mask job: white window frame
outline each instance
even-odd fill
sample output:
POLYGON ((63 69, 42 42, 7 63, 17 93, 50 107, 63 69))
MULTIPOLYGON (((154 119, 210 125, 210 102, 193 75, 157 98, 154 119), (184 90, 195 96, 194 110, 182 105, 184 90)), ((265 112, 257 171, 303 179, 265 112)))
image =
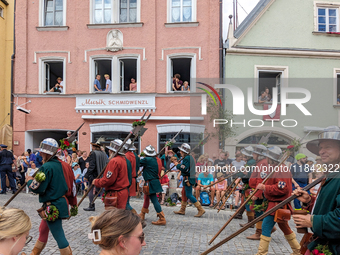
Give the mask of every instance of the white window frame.
POLYGON ((0 6, 0 17, 3 18, 4 18, 4 8, 0 6))
POLYGON ((280 76, 281 81, 280 86, 281 84, 281 88, 284 87, 288 87, 288 66, 271 66, 259 65, 255 65, 254 82, 253 101, 254 103, 258 103, 259 93, 260 93, 259 88, 259 76, 260 72, 275 72, 277 73, 281 72, 281 78, 280 76))
MULTIPOLYGON (((337 9, 337 32, 339 32, 340 28, 340 20, 339 16, 340 12, 339 13, 340 6, 340 2, 324 2, 314 1, 314 32, 324 33, 328 33, 326 32, 319 31, 318 26, 318 9, 320 8, 337 9)), ((328 19, 326 19, 326 24, 328 24, 328 19)), ((326 31, 329 29, 327 25, 326 31)), ((325 16, 328 17, 328 16, 329 15, 325 16)))
MULTIPOLYGON (((192 20, 189 22, 197 22, 197 0, 192 0, 192 20)), ((174 23, 171 18, 172 4, 172 0, 167 0, 167 23, 174 23)), ((182 1, 184 0, 181 0, 181 20, 182 18, 182 1)), ((177 23, 181 23, 184 21, 181 21, 177 23)), ((187 23, 187 21, 183 22, 186 23, 187 23)))
MULTIPOLYGON (((112 7, 111 22, 110 24, 125 24, 130 22, 124 22, 120 23, 120 0, 111 0, 112 7)), ((95 23, 94 20, 94 8, 95 0, 90 0, 90 24, 95 24, 97 25, 102 24, 106 24, 108 23, 95 23)), ((136 23, 142 22, 141 21, 141 0, 137 0, 137 16, 136 23)))
POLYGON ((110 76, 112 83, 112 92, 110 93, 140 93, 141 87, 141 67, 140 54, 122 54, 118 55, 95 55, 90 57, 89 66, 90 64, 89 71, 90 69, 89 76, 89 93, 94 93, 94 90, 93 83, 95 79, 95 60, 111 60, 111 76, 110 76), (119 60, 123 60, 121 59, 136 59, 137 61, 137 73, 136 77, 137 85, 137 90, 136 92, 124 91, 120 91, 120 69, 119 60))
POLYGON ((63 88, 63 92, 59 94, 66 94, 67 85, 66 78, 66 58, 64 57, 43 57, 39 58, 39 94, 44 94, 45 88, 46 90, 45 83, 46 74, 45 65, 46 62, 63 62, 63 75, 62 77, 64 86, 63 88))
POLYGON ((196 78, 196 62, 197 58, 195 53, 173 53, 175 54, 171 54, 167 55, 167 88, 166 92, 169 93, 177 93, 174 91, 172 91, 172 69, 171 71, 172 66, 171 63, 172 59, 181 58, 191 58, 190 80, 189 83, 190 88, 190 92, 196 92, 196 85, 194 82, 196 78))
MULTIPOLYGON (((44 24, 45 18, 45 1, 47 0, 39 0, 39 26, 43 27, 46 25, 44 24)), ((63 0, 63 22, 62 26, 66 26, 66 20, 67 4, 67 0, 63 0)), ((59 26, 54 26, 57 27, 59 26)))

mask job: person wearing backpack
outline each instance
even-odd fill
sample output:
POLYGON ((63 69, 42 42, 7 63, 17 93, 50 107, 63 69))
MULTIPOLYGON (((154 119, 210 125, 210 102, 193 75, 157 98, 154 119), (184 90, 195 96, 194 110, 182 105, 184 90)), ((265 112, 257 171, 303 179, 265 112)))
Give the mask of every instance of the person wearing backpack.
POLYGON ((181 156, 183 159, 181 163, 175 162, 176 166, 177 169, 180 170, 183 177, 183 183, 184 189, 182 189, 182 199, 181 208, 179 211, 173 212, 176 214, 185 215, 185 211, 187 204, 187 199, 190 199, 191 202, 193 202, 198 211, 198 214, 194 216, 197 217, 201 217, 205 212, 205 211, 199 201, 194 197, 192 193, 192 189, 195 188, 196 184, 195 175, 195 162, 194 158, 190 155, 190 147, 187 143, 183 143, 179 148, 181 156))

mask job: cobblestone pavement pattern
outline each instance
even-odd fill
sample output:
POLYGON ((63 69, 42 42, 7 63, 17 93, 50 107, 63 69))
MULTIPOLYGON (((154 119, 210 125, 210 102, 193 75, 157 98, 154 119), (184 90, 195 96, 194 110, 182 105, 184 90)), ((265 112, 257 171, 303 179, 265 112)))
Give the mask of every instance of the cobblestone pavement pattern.
MULTIPOLYGON (((217 211, 206 207, 206 214, 201 218, 192 217, 197 213, 196 207, 188 207, 185 216, 173 214, 173 210, 179 210, 179 207, 162 207, 167 221, 167 226, 155 226, 151 224, 151 220, 156 220, 156 213, 151 203, 150 206, 150 213, 146 215, 147 222, 147 226, 144 230, 147 244, 142 250, 141 254, 146 255, 173 254, 171 255, 190 254, 195 255, 199 254, 209 248, 208 242, 216 233, 234 211, 229 210, 221 211, 217 215, 217 211)), ((93 244, 87 237, 90 230, 90 223, 88 217, 98 215, 105 210, 100 199, 96 202, 96 212, 86 212, 82 209, 88 206, 88 199, 86 198, 79 208, 79 214, 69 220, 62 221, 66 236, 75 255, 86 254, 99 254, 99 247, 93 244)), ((30 216, 33 226, 29 234, 33 236, 33 239, 23 251, 29 255, 38 237, 38 230, 41 219, 35 211, 42 206, 38 201, 38 196, 21 193, 8 207, 22 208, 30 216)), ((246 236, 253 234, 255 229, 249 229, 244 232, 210 254, 241 255, 247 255, 256 254, 259 242, 246 239, 246 236)), ((278 229, 272 236, 272 240, 270 244, 270 249, 268 254, 290 254, 291 250, 281 231, 278 229)), ((230 224, 215 241, 214 244, 231 234, 235 232, 240 228, 238 223, 246 223, 245 212, 242 220, 233 220, 230 224)), ((50 233, 48 243, 42 254, 48 255, 53 254, 59 254, 58 246, 50 233)), ((131 203, 132 207, 139 213, 142 206, 142 199, 132 198, 131 203)), ((0 196, 0 205, 4 204, 12 195, 8 193, 0 196)), ((293 231, 297 231, 291 219, 290 224, 293 231)), ((302 234, 297 234, 298 240, 302 238, 302 234)))

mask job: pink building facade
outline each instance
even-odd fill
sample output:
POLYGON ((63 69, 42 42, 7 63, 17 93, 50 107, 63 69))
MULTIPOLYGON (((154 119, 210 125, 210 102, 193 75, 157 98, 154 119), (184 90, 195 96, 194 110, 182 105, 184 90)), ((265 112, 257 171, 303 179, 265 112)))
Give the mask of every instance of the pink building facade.
MULTIPOLYGON (((115 138, 125 138, 131 128, 131 124, 134 120, 139 119, 144 111, 153 114, 147 125, 148 130, 138 143, 139 150, 151 143, 158 151, 164 144, 165 140, 182 128, 184 134, 178 139, 178 145, 204 133, 208 118, 203 116, 194 118, 190 117, 190 98, 196 94, 196 78, 218 78, 220 74, 220 2, 212 0, 203 1, 193 0, 91 0, 81 1, 61 0, 38 0, 26 1, 16 5, 16 44, 14 97, 18 105, 26 103, 23 108, 31 110, 30 114, 15 110, 13 117, 13 130, 14 152, 18 154, 29 148, 36 148, 43 138, 52 137, 58 140, 66 136, 66 131, 74 130, 84 122, 85 124, 78 135, 79 149, 89 151, 91 142, 103 135, 107 143, 115 138), (181 80, 189 82, 191 92, 174 92, 172 88, 172 76, 177 73, 181 75, 181 80), (104 74, 108 74, 112 83, 112 92, 95 92, 94 85, 96 74, 101 74, 100 85, 105 90, 105 81, 104 74), (55 85, 59 76, 63 79, 63 88, 61 92, 49 92, 55 85), (137 91, 129 91, 131 77, 137 81, 137 91)), ((210 148, 202 148, 201 152, 209 150, 218 151, 218 143, 210 148)))

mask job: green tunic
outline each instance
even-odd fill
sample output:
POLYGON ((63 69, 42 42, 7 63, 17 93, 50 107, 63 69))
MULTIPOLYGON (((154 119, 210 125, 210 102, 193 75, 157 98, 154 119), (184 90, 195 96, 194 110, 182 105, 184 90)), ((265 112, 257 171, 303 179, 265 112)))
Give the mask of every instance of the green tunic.
POLYGON ((57 160, 58 159, 54 157, 42 165, 39 169, 39 171, 44 173, 46 177, 45 181, 41 182, 40 184, 34 180, 30 180, 27 185, 32 192, 39 194, 39 202, 44 203, 50 202, 55 206, 56 206, 59 211, 59 218, 68 218, 69 216, 68 205, 66 200, 63 196, 67 193, 68 187, 64 176, 62 167, 61 163, 57 160))
POLYGON ((162 187, 159 180, 158 169, 158 165, 157 161, 155 157, 149 157, 147 156, 140 160, 140 166, 144 167, 143 170, 143 177, 145 181, 149 181, 149 193, 152 194, 158 193, 163 191, 162 187))
POLYGON ((182 163, 177 165, 177 170, 178 168, 181 172, 181 174, 184 178, 187 177, 188 177, 190 184, 195 187, 196 186, 195 171, 195 161, 193 157, 189 155, 188 155, 186 156, 185 156, 182 162, 182 163))
POLYGON ((140 166, 140 159, 138 155, 134 152, 133 152, 135 156, 136 160, 136 173, 138 173, 140 166))
POLYGON ((327 178, 319 193, 314 207, 313 214, 313 225, 312 230, 314 234, 318 239, 308 245, 309 250, 313 250, 318 244, 328 244, 331 252, 335 255, 340 255, 340 173, 330 173, 327 178), (336 246, 338 246, 338 251, 336 250, 336 246))
POLYGON ((127 165, 128 175, 129 183, 129 187, 131 186, 132 182, 132 167, 130 162, 125 156, 125 158, 127 165))

